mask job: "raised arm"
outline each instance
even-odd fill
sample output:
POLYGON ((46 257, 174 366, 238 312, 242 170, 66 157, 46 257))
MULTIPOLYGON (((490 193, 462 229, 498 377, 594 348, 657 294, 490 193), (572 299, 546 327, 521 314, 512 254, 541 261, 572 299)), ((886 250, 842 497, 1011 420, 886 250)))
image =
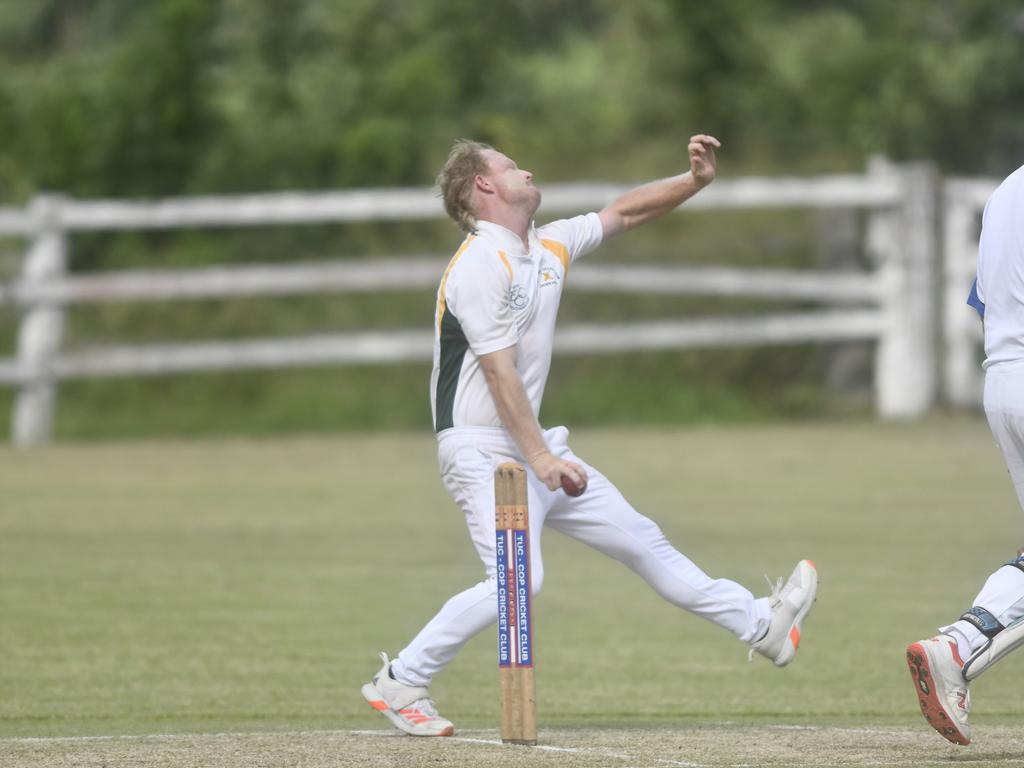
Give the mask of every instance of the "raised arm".
POLYGON ((706 135, 696 135, 690 138, 688 149, 691 170, 680 175, 651 182, 626 193, 599 212, 606 240, 670 212, 710 183, 715 178, 716 166, 715 149, 721 146, 716 138, 706 135))
POLYGON ((578 464, 561 459, 552 454, 545 440, 516 367, 516 347, 510 347, 480 356, 480 363, 503 425, 512 437, 535 473, 551 491, 559 489, 562 475, 568 475, 579 488, 585 487, 587 478, 585 469, 578 464))

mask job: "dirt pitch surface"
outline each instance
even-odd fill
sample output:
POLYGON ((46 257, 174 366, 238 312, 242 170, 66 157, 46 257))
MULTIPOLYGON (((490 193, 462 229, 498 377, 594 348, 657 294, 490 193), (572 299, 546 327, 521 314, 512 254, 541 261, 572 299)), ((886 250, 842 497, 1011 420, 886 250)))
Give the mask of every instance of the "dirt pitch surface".
POLYGON ((926 728, 852 728, 817 726, 743 726, 726 723, 667 729, 542 729, 539 747, 503 746, 494 730, 463 731, 451 739, 418 739, 383 730, 138 736, 0 740, 0 761, 5 766, 63 766, 116 768, 122 766, 205 766, 226 768, 296 766, 315 768, 334 766, 462 766, 480 768, 495 766, 550 766, 631 768, 702 767, 758 768, 762 766, 1024 766, 1024 726, 992 726, 976 729, 975 743, 966 748, 951 746, 926 728))

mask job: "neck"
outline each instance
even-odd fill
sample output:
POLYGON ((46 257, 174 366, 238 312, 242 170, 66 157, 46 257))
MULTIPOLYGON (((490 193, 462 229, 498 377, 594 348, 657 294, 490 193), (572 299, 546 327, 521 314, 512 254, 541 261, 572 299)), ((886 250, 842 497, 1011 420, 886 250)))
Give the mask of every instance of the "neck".
POLYGON ((506 228, 518 236, 527 250, 529 250, 529 241, 528 237, 532 216, 524 211, 512 209, 507 209, 500 211, 489 211, 479 216, 480 220, 488 221, 506 228))

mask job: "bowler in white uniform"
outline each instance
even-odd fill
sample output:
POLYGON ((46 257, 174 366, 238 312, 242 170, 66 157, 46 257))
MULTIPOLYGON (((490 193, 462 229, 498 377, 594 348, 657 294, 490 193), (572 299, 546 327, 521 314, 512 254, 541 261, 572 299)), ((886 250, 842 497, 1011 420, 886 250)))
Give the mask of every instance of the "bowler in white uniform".
MULTIPOLYGON (((1022 511, 1024 507, 1024 166, 1005 179, 986 204, 983 218, 976 280, 967 302, 983 317, 985 358, 984 408, 993 435, 1004 456, 1022 511)), ((952 624, 940 628, 937 636, 911 644, 907 649, 907 659, 923 715, 942 736, 959 745, 971 743, 969 682, 1024 642, 1024 550, 1019 550, 1016 557, 990 575, 971 608, 952 624)))
POLYGON ((383 668, 361 690, 370 705, 407 734, 429 736, 452 735, 454 725, 439 714, 427 686, 471 637, 496 623, 494 469, 505 461, 519 462, 527 468, 533 593, 543 585, 542 530, 546 524, 629 566, 668 602, 717 624, 781 667, 791 662, 798 647, 802 623, 816 596, 817 574, 812 561, 800 561, 785 584, 781 581, 769 597, 758 599, 737 582, 711 578, 670 544, 656 524, 633 509, 608 478, 571 451, 566 427, 541 429, 538 416, 549 370, 558 306, 573 263, 612 237, 672 211, 715 178, 717 139, 699 134, 689 140, 690 171, 635 188, 600 211, 536 227, 533 219, 542 198, 531 173, 497 150, 479 142, 457 141, 438 179, 447 213, 468 234, 442 276, 437 297, 431 398, 443 482, 462 512, 485 571, 483 580, 452 597, 392 661, 382 654, 383 668), (561 490, 563 476, 586 491, 572 498, 561 490))

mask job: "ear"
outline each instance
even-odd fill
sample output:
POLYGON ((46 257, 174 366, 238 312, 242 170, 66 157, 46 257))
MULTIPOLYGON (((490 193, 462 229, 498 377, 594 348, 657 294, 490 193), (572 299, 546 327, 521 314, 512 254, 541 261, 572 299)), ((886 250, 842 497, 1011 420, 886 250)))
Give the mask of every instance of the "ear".
POLYGON ((477 174, 474 178, 474 188, 486 194, 490 194, 494 192, 493 184, 481 174, 477 174))

